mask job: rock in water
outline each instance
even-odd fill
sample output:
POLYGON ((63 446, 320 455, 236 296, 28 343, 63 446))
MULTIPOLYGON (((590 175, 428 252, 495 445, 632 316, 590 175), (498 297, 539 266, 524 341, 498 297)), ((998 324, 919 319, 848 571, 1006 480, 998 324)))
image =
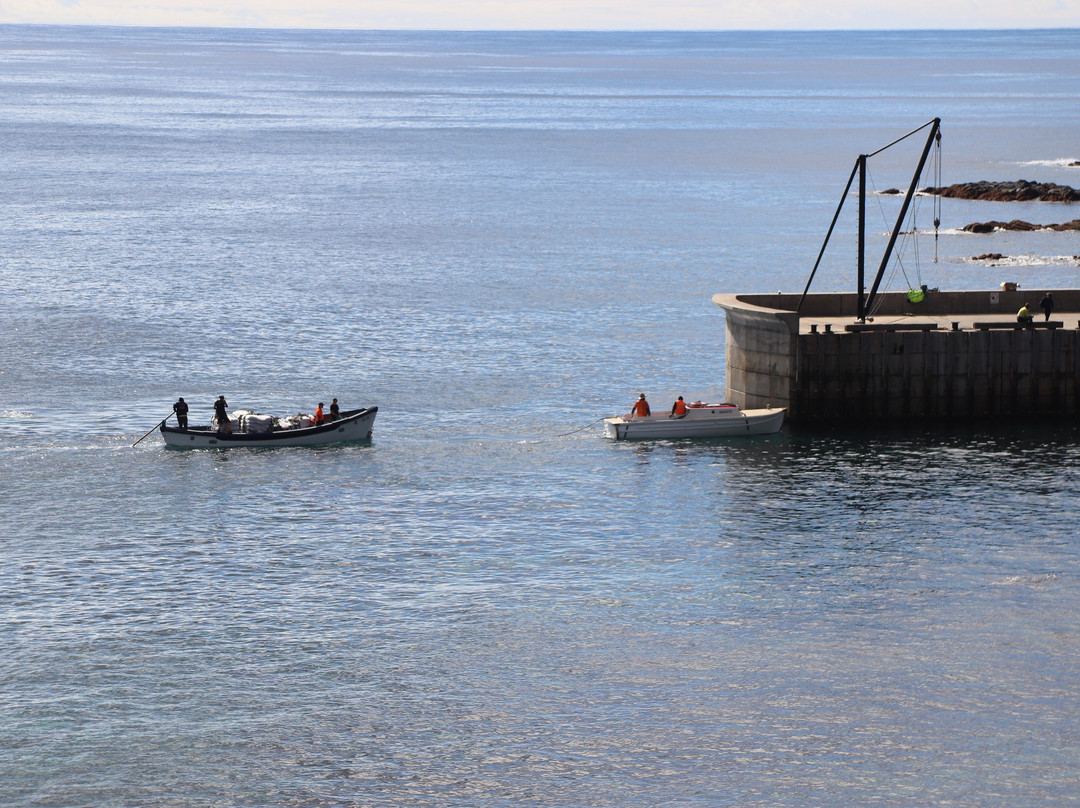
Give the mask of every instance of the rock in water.
POLYGON ((994 201, 1038 201, 1069 202, 1080 201, 1080 191, 1071 187, 1054 183, 1040 183, 1023 180, 1012 182, 998 182, 984 181, 969 183, 962 183, 940 188, 928 187, 923 189, 922 193, 937 195, 948 198, 994 201))

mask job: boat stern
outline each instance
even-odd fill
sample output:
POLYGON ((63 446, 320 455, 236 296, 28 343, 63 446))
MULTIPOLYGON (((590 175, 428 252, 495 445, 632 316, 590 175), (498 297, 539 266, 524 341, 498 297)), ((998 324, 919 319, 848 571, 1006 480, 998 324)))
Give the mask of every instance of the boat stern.
POLYGON ((604 433, 606 437, 616 440, 625 439, 628 422, 622 416, 616 416, 603 419, 604 423, 604 433))

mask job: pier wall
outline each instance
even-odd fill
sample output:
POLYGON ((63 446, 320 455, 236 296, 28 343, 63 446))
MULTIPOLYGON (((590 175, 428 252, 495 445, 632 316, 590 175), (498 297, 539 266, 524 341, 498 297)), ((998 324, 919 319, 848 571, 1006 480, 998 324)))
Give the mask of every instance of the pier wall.
MULTIPOLYGON (((854 320, 857 302, 854 295, 809 295, 800 313, 794 311, 799 295, 717 295, 714 299, 727 313, 726 373, 727 399, 745 408, 788 407, 791 422, 854 422, 962 418, 1077 416, 1080 412, 1080 331, 1077 314, 1054 315, 1066 325, 1059 329, 979 330, 970 327, 974 318, 1014 313, 1025 302, 1036 305, 1040 296, 1021 292, 953 292, 932 294, 932 305, 918 307, 918 319, 934 317, 943 322, 927 330, 904 330, 906 325, 879 325, 877 330, 847 332, 841 324, 809 330, 807 319, 837 317, 854 320)), ((912 315, 904 295, 891 295, 877 312, 879 322, 889 315, 912 315)), ((1080 290, 1054 291, 1057 311, 1080 311, 1080 290)))
POLYGON ((1076 415, 1080 374, 1080 330, 998 330, 994 331, 958 330, 804 334, 798 337, 796 373, 788 406, 793 421, 886 420, 1076 415))

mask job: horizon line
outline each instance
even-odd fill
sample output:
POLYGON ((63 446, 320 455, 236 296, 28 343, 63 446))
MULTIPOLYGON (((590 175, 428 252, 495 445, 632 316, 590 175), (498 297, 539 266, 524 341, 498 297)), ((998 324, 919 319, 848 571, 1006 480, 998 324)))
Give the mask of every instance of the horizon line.
POLYGON ((383 27, 264 25, 241 26, 237 25, 212 25, 185 23, 161 24, 82 22, 17 22, 0 20, 0 27, 106 28, 144 29, 239 30, 268 31, 311 31, 399 33, 614 33, 622 34, 651 33, 713 34, 718 33, 925 33, 929 32, 974 33, 1021 31, 1026 32, 1057 32, 1080 31, 1080 25, 1054 27, 1038 26, 942 27, 908 27, 886 28, 864 27, 838 28, 786 28, 780 27, 756 28, 587 28, 451 27, 383 27))

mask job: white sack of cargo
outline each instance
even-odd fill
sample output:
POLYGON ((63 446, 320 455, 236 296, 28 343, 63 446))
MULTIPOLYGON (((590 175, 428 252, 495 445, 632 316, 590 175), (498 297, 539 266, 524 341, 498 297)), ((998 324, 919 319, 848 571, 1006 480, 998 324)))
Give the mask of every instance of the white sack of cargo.
POLYGON ((247 421, 248 417, 254 414, 252 410, 235 410, 230 413, 230 428, 235 432, 247 432, 247 421))
POLYGON ((299 413, 275 419, 275 429, 288 429, 307 428, 314 425, 312 416, 308 414, 299 413))
POLYGON ((273 416, 253 413, 245 417, 246 427, 243 431, 251 433, 264 433, 272 431, 274 419, 273 416))

